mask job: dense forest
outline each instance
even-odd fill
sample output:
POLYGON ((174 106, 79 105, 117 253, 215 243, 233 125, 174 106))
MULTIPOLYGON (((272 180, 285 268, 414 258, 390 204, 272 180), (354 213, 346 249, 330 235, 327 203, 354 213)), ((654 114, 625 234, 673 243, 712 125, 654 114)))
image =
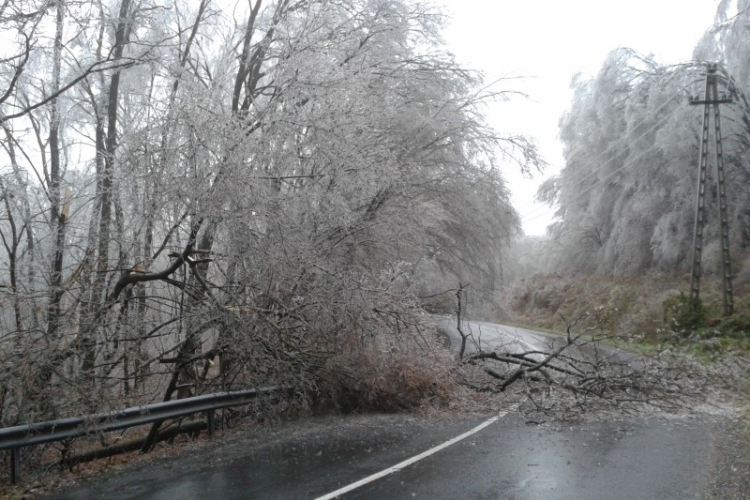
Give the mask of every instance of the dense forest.
MULTIPOLYGON (((556 221, 549 229, 550 242, 537 251, 544 262, 536 270, 566 272, 609 273, 634 275, 654 270, 676 276, 690 271, 698 173, 697 169, 702 131, 703 106, 690 106, 689 97, 704 97, 707 62, 720 62, 718 81, 720 89, 733 103, 721 105, 723 150, 726 173, 731 249, 740 270, 750 247, 750 108, 746 96, 750 88, 750 61, 748 54, 750 4, 743 0, 736 2, 723 1, 719 6, 714 25, 696 45, 692 61, 668 66, 626 48, 613 50, 596 76, 589 80, 575 78, 572 85, 574 95, 569 111, 560 119, 560 137, 564 145, 565 164, 560 174, 546 181, 539 190, 538 197, 556 208, 556 221)), ((711 269, 719 265, 719 225, 714 163, 714 127, 712 123, 709 138, 709 167, 707 184, 704 263, 711 269)))
POLYGON ((480 75, 459 66, 441 45, 442 14, 421 3, 402 0, 256 0, 230 7, 215 1, 104 0, 91 2, 23 0, 0 4, 3 63, 0 67, 0 305, 0 423, 4 426, 234 388, 286 383, 304 407, 395 407, 417 404, 423 396, 434 396, 437 364, 419 360, 442 344, 432 329, 424 329, 423 297, 438 295, 461 280, 472 282, 478 291, 500 287, 502 248, 520 227, 499 167, 504 157, 517 159, 513 168, 530 169, 540 162, 531 140, 503 135, 487 128, 480 110, 483 102, 498 97, 484 88, 480 75), (414 372, 414 387, 396 391, 405 371, 414 372))

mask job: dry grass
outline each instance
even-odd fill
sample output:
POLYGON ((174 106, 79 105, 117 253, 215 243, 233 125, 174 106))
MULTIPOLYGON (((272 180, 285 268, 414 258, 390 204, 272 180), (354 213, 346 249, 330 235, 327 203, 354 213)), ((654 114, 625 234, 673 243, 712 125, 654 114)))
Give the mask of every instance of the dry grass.
MULTIPOLYGON (((587 312, 591 314, 588 326, 594 326, 604 331, 648 343, 658 343, 671 339, 670 324, 665 320, 663 304, 668 299, 689 290, 689 279, 671 277, 664 274, 655 273, 642 276, 597 275, 568 275, 554 274, 538 275, 518 281, 507 291, 504 298, 510 307, 515 322, 553 330, 562 330, 565 326, 564 318, 575 318, 587 312)), ((722 298, 718 281, 709 277, 702 285, 701 297, 707 312, 707 320, 710 324, 716 318, 721 318, 722 298)), ((735 309, 740 316, 750 314, 750 289, 743 278, 735 283, 735 309)))
POLYGON ((450 371, 451 359, 434 329, 423 335, 424 341, 394 335, 372 338, 350 335, 336 356, 329 359, 321 376, 325 383, 319 392, 318 406, 324 408, 335 408, 340 411, 404 411, 418 409, 427 406, 446 406, 457 388, 450 371))

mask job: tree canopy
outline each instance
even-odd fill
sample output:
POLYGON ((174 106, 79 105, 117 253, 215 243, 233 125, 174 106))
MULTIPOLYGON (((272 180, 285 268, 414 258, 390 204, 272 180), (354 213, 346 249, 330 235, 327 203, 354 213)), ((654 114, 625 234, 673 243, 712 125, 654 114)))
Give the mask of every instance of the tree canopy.
POLYGON ((0 123, 3 128, 0 180, 0 301, 3 305, 0 350, 0 420, 6 425, 122 403, 197 394, 210 388, 286 381, 298 387, 305 401, 338 401, 343 393, 366 405, 379 399, 366 389, 368 358, 385 371, 413 349, 431 349, 437 340, 422 334, 419 296, 442 292, 460 280, 489 291, 500 284, 502 247, 519 228, 501 172, 503 151, 523 160, 517 168, 530 168, 538 160, 532 143, 491 131, 482 117, 482 104, 494 95, 484 90, 480 75, 459 66, 441 45, 442 15, 423 3, 403 0, 255 0, 229 11, 216 1, 174 2, 120 0, 85 2, 25 0, 0 5, 0 26, 7 40, 0 69, 0 123))
MULTIPOLYGON (((744 44, 738 40, 747 35, 748 9, 739 4, 739 15, 729 16, 729 2, 722 2, 717 15, 716 24, 695 47, 694 61, 668 67, 629 49, 618 49, 610 53, 598 74, 590 80, 574 79, 572 86, 574 95, 570 110, 560 119, 560 135, 565 147, 565 165, 560 174, 546 182, 539 190, 538 197, 556 207, 557 221, 548 229, 552 238, 550 266, 559 270, 634 274, 654 270, 684 273, 690 264, 703 107, 689 105, 689 97, 703 94, 707 62, 724 61, 718 84, 733 100, 733 104, 722 104, 722 138, 726 171, 731 240, 737 255, 741 257, 750 244, 750 170, 748 166, 750 126, 746 93, 750 90, 744 44)), ((719 233, 712 126, 709 141, 709 162, 705 262, 718 262, 719 233)))

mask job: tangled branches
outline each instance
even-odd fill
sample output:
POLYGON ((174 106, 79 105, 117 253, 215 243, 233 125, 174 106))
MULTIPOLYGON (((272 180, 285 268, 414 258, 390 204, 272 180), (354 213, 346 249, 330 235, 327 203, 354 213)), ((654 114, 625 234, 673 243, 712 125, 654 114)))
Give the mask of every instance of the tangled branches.
POLYGON ((523 411, 534 413, 564 415, 568 417, 599 410, 615 410, 621 412, 635 412, 650 408, 672 412, 707 401, 706 395, 734 387, 744 369, 736 359, 731 367, 705 366, 690 357, 677 352, 663 351, 646 356, 619 349, 614 344, 618 339, 590 328, 574 333, 575 326, 588 318, 584 315, 566 324, 566 334, 562 336, 550 335, 521 329, 466 322, 464 328, 472 332, 472 350, 460 363, 460 372, 464 384, 482 393, 501 394, 513 400, 524 398, 523 411))

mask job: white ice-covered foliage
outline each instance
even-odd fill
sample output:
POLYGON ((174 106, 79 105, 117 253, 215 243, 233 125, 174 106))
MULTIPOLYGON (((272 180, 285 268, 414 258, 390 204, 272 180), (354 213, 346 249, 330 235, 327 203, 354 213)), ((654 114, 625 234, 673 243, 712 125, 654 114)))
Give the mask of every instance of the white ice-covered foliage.
MULTIPOLYGON (((394 376, 380 396, 400 393, 404 374, 419 366, 411 352, 439 345, 424 332, 419 296, 440 292, 463 280, 477 289, 493 290, 501 280, 501 252, 518 226, 497 156, 501 151, 522 159, 515 168, 530 169, 539 161, 532 143, 523 138, 505 137, 488 128, 480 111, 488 93, 479 75, 458 65, 441 44, 442 14, 424 3, 406 0, 254 0, 223 11, 223 2, 165 2, 124 0, 84 2, 25 0, 0 4, 0 28, 16 35, 0 73, 0 331, 0 423, 104 408, 104 399, 141 401, 199 392, 214 384, 295 382, 307 396, 335 389, 337 380, 372 404, 366 384, 394 376), (49 63, 54 52, 49 34, 57 22, 65 27, 59 58, 62 94, 55 101, 61 120, 51 120, 49 63), (58 183, 48 173, 53 149, 62 159, 58 183), (219 376, 208 377, 209 361, 221 356, 219 376), (360 372, 368 353, 378 360, 371 373, 360 372), (58 142, 49 140, 51 123, 59 121, 58 142), (18 362, 17 352, 25 352, 29 362, 18 362), (180 363, 158 362, 176 355, 180 363)), ((434 380, 426 363, 416 377, 427 395, 434 380)))
MULTIPOLYGON (((539 192, 540 199, 557 206, 557 220, 549 229, 554 240, 552 266, 559 270, 596 272, 639 273, 650 269, 683 272, 689 267, 692 240, 703 107, 689 105, 688 96, 704 93, 705 65, 701 61, 674 66, 664 66, 629 49, 618 49, 611 53, 597 76, 587 81, 574 80, 575 95, 570 109, 560 121, 560 135, 565 145, 565 166, 559 176, 547 182, 539 192)), ((722 129, 732 244, 739 253, 748 247, 750 192, 748 183, 749 133, 744 87, 722 73, 720 86, 734 97, 735 103, 722 106, 722 129)), ((718 208, 716 204, 713 127, 710 123, 706 242, 718 238, 718 208)))

